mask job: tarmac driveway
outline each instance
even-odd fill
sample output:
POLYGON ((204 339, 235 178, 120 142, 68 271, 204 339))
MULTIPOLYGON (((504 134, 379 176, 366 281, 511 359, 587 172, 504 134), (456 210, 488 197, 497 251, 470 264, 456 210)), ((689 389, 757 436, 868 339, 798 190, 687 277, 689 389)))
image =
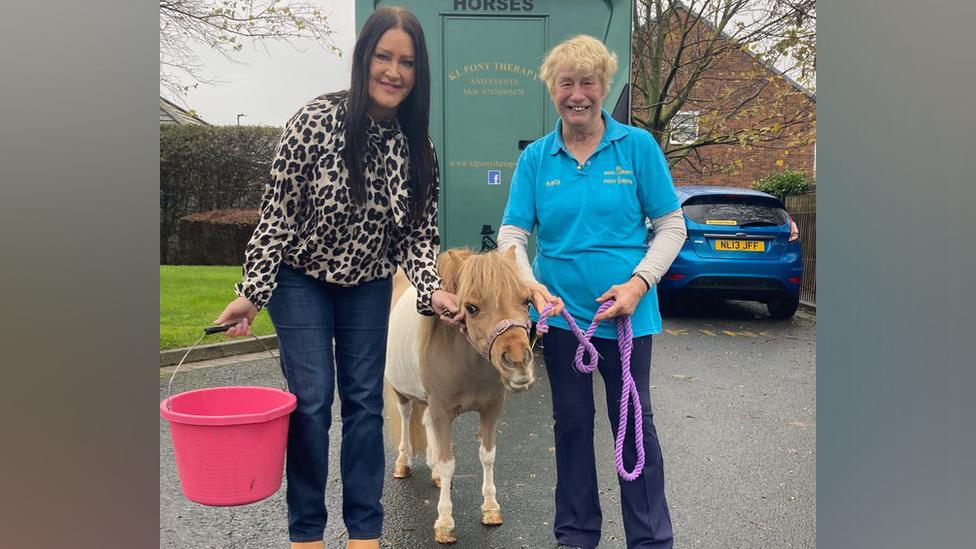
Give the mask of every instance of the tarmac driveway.
MULTIPOLYGON (((802 312, 790 321, 770 321, 762 306, 738 302, 695 305, 665 318, 666 331, 655 338, 651 391, 655 420, 664 453, 667 495, 675 528, 675 548, 812 548, 816 546, 816 406, 816 318, 802 312)), ((509 398, 500 423, 495 479, 506 524, 491 529, 480 524, 481 472, 476 439, 477 414, 465 414, 454 423, 456 470, 452 495, 460 548, 554 548, 551 526, 555 476, 548 380, 540 359, 539 383, 527 392, 509 398)), ((160 547, 168 549, 288 548, 284 489, 260 503, 234 508, 209 508, 185 500, 180 492, 166 420, 160 420, 160 547)), ((414 477, 402 481, 389 478, 395 454, 389 452, 384 497, 386 513, 383 547, 414 548, 440 547, 431 540, 438 494, 421 459, 415 462, 414 477)), ((182 369, 174 382, 173 391, 232 384, 278 385, 277 364, 266 355, 250 355, 182 369)), ((602 548, 625 548, 613 460, 611 428, 606 420, 605 403, 597 402, 597 441, 604 520, 602 548)), ((339 407, 335 405, 329 462, 337 466, 330 472, 327 503, 330 518, 325 537, 327 548, 344 548, 345 534, 341 519, 341 488, 338 471, 339 407)), ((172 367, 160 370, 160 397, 164 398, 172 367)), ((596 375, 595 395, 602 394, 602 383, 596 375)))

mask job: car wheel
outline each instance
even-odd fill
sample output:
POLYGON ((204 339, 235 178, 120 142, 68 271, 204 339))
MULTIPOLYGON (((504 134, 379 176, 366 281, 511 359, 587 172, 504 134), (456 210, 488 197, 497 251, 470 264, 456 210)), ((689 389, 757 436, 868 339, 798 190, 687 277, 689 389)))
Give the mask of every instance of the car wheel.
POLYGON ((788 319, 793 317, 798 308, 799 302, 799 296, 794 297, 787 297, 775 300, 767 303, 767 308, 770 315, 775 319, 788 319))

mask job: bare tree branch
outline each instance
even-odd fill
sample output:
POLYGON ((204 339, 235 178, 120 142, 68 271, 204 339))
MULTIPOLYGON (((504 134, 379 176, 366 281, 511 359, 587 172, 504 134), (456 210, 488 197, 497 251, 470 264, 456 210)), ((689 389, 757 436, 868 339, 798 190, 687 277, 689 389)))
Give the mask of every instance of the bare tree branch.
POLYGON ((237 62, 236 54, 247 43, 264 46, 270 41, 282 41, 295 47, 294 41, 310 39, 326 50, 338 55, 342 55, 334 40, 335 33, 328 23, 328 17, 317 5, 305 0, 160 0, 160 86, 180 101, 188 90, 201 84, 213 84, 218 82, 204 76, 204 67, 192 50, 193 44, 209 46, 231 61, 237 62))
POLYGON ((672 166, 684 165, 720 171, 735 168, 731 165, 720 166, 702 152, 713 147, 727 145, 784 150, 812 143, 815 138, 815 106, 807 96, 813 86, 803 90, 770 68, 776 66, 801 80, 812 82, 815 75, 815 0, 636 0, 634 11, 633 56, 634 62, 632 78, 634 98, 632 121, 654 135, 672 166), (676 114, 685 111, 697 112, 697 137, 693 143, 671 143, 672 122, 676 114))

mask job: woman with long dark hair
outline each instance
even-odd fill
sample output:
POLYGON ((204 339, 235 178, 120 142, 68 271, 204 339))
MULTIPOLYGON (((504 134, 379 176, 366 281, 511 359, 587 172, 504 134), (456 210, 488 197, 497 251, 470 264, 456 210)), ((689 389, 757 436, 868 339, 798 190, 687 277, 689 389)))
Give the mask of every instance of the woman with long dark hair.
POLYGON ((428 56, 423 32, 417 19, 404 8, 377 9, 364 24, 354 49, 350 90, 327 94, 310 101, 289 120, 282 136, 263 195, 260 220, 246 249, 243 281, 235 286, 239 297, 228 305, 214 323, 235 323, 228 336, 250 335, 250 325, 260 308, 267 306, 278 337, 281 362, 289 387, 299 401, 290 419, 287 461, 287 498, 291 548, 322 548, 326 517, 324 494, 328 471, 328 437, 334 388, 338 387, 342 415, 341 475, 343 486, 343 517, 348 533, 348 549, 377 548, 383 521, 382 495, 384 465, 382 395, 392 274, 399 265, 418 290, 418 311, 456 325, 459 314, 455 296, 441 289, 435 259, 440 249, 437 225, 438 173, 433 146, 428 135, 430 80, 428 56))

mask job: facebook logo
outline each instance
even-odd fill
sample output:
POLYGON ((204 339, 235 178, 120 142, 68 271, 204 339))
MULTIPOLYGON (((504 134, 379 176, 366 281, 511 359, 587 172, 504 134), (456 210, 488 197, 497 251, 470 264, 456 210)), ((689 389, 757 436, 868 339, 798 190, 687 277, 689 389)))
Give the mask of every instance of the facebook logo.
POLYGON ((501 185, 501 170, 488 170, 488 185, 501 185))

